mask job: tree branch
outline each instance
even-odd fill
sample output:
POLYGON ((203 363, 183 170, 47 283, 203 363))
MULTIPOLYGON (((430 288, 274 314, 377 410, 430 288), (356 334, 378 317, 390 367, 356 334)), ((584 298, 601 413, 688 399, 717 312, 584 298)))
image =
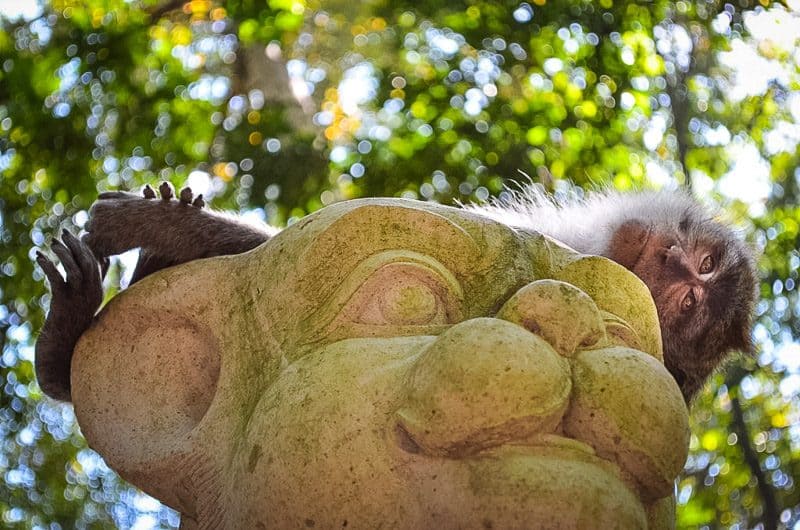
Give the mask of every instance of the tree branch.
POLYGON ((767 481, 761 466, 759 458, 750 438, 739 395, 740 389, 739 385, 742 379, 748 372, 741 365, 729 370, 726 382, 731 399, 732 415, 732 430, 736 433, 740 447, 743 453, 744 459, 750 469, 752 476, 756 478, 758 491, 762 500, 763 510, 761 521, 764 525, 764 530, 777 530, 779 521, 779 511, 774 490, 767 481))
POLYGON ((690 139, 688 134, 689 118, 689 106, 688 87, 686 87, 686 80, 689 75, 679 71, 679 67, 675 64, 675 79, 674 83, 668 80, 666 90, 669 97, 672 110, 673 120, 673 127, 675 131, 679 161, 681 165, 685 178, 685 185, 691 192, 691 181, 689 172, 687 159, 690 139))

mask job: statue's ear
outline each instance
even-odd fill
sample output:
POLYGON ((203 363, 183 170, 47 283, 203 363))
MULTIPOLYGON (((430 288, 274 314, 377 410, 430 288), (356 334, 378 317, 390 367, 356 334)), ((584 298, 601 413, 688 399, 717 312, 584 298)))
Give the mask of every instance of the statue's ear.
MULTIPOLYGON (((171 275, 161 275, 153 282, 143 281, 112 300, 81 339, 76 347, 71 369, 72 397, 78 422, 87 440, 122 477, 185 513, 192 511, 181 492, 181 485, 191 479, 180 474, 192 472, 198 427, 216 395, 221 359, 217 335, 196 309, 197 302, 176 295, 184 280, 168 281, 171 275), (173 295, 172 303, 165 301, 170 298, 164 293, 173 295)), ((213 311, 207 299, 205 315, 213 311)))

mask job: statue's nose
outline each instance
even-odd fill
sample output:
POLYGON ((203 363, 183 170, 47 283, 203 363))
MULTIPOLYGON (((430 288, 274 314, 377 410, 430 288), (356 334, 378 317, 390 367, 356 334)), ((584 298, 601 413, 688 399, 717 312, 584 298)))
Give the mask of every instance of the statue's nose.
POLYGON ((506 303, 495 318, 478 318, 459 323, 438 337, 416 362, 409 375, 408 395, 396 414, 398 433, 406 442, 402 446, 434 454, 457 456, 475 453, 486 448, 513 442, 521 442, 533 436, 556 431, 568 404, 572 386, 570 365, 567 358, 578 348, 590 346, 605 337, 600 311, 585 293, 565 283, 547 280, 530 284, 519 291, 506 303))

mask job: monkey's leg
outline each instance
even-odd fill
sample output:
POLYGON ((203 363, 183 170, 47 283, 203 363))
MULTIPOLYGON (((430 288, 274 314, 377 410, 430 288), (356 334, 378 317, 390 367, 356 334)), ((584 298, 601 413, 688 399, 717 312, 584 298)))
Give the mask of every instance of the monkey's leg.
POLYGON ((190 188, 182 190, 178 199, 173 198, 172 188, 165 183, 160 186, 161 199, 157 199, 154 191, 146 186, 143 196, 122 192, 103 193, 91 208, 85 241, 99 258, 120 254, 134 248, 141 248, 146 251, 150 259, 157 259, 167 266, 206 257, 239 253, 252 249, 269 239, 271 232, 266 225, 261 227, 242 222, 235 217, 204 209, 201 196, 193 200, 190 188))
POLYGON ((70 400, 70 369, 73 350, 79 338, 92 322, 94 316, 102 301, 102 287, 99 266, 90 249, 65 229, 62 236, 63 241, 53 240, 51 248, 61 262, 66 272, 66 278, 62 277, 54 263, 42 254, 38 252, 36 259, 49 281, 52 295, 49 312, 35 347, 35 365, 38 381, 44 393, 56 399, 70 400))

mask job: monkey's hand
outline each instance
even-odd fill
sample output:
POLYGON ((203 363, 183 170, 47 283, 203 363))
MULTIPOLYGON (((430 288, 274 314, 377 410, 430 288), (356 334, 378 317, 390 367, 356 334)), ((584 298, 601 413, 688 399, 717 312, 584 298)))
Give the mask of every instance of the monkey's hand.
POLYGON ((51 247, 66 271, 66 278, 62 277, 55 264, 41 253, 37 252, 36 260, 49 281, 52 294, 49 313, 35 346, 36 355, 35 364, 38 381, 44 393, 56 399, 70 400, 70 370, 72 354, 77 341, 90 324, 102 301, 102 285, 99 265, 88 246, 64 229, 62 241, 54 240, 51 247))
POLYGON ((189 226, 198 222, 203 215, 209 213, 202 210, 205 203, 201 195, 193 199, 192 190, 187 187, 181 191, 177 200, 174 199, 174 191, 168 183, 164 182, 159 188, 161 199, 156 201, 156 193, 149 185, 144 188, 141 195, 119 191, 101 193, 90 209, 90 219, 86 226, 87 234, 85 241, 99 259, 119 254, 135 248, 153 249, 157 250, 164 245, 165 233, 172 232, 173 237, 183 235, 189 226))
POLYGON ((204 202, 201 195, 193 199, 192 189, 184 188, 176 199, 172 187, 166 182, 159 187, 161 198, 157 200, 155 191, 147 185, 141 196, 123 192, 109 192, 101 194, 90 210, 90 220, 86 227, 88 234, 85 241, 99 259, 118 254, 136 248, 141 248, 148 261, 160 266, 147 268, 148 273, 167 264, 174 265, 196 259, 220 255, 240 253, 251 249, 270 238, 270 229, 245 223, 233 216, 222 214, 203 208, 204 202))

